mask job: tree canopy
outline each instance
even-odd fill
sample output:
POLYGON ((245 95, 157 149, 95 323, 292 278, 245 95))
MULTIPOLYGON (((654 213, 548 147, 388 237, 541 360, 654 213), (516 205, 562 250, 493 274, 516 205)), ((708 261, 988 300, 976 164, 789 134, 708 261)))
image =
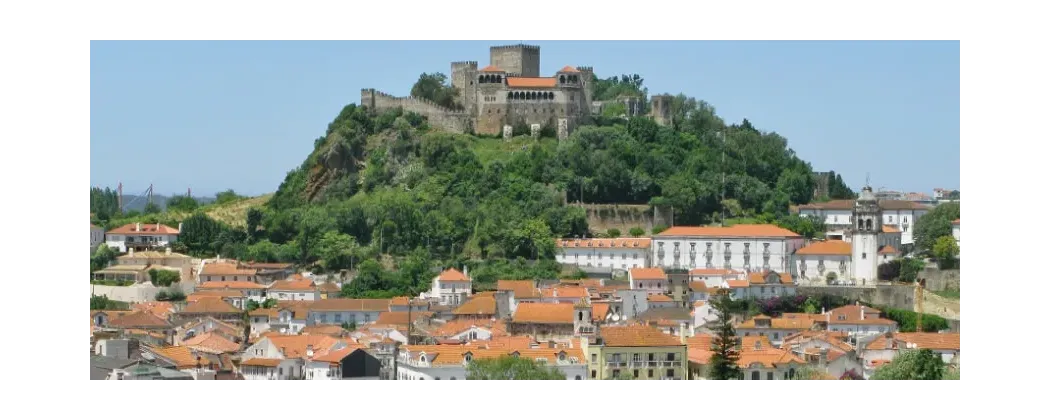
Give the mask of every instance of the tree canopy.
POLYGON ((945 364, 940 357, 928 349, 902 351, 891 362, 879 367, 870 378, 874 380, 942 380, 945 372, 945 364))
POLYGON ((928 253, 933 253, 933 249, 934 245, 939 238, 952 235, 952 222, 960 217, 960 204, 957 202, 949 202, 937 206, 925 214, 917 220, 914 228, 915 242, 915 246, 917 250, 928 253))
POLYGON ((566 380, 565 374, 553 367, 539 365, 532 359, 509 356, 502 356, 498 358, 474 360, 469 363, 467 370, 467 380, 566 380))
POLYGON ((455 109, 462 109, 462 105, 458 100, 458 91, 448 83, 448 79, 446 75, 442 73, 422 73, 411 89, 411 96, 413 97, 426 99, 446 108, 455 109))

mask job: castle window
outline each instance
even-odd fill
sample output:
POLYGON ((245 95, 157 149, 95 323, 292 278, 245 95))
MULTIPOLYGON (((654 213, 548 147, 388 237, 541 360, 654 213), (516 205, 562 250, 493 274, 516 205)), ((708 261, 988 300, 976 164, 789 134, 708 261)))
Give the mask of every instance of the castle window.
POLYGON ((478 79, 479 84, 480 83, 484 83, 484 77, 485 77, 484 75, 480 75, 478 79))
POLYGON ((866 228, 867 230, 871 230, 872 228, 872 223, 871 219, 867 219, 866 222, 866 228))
POLYGON ((565 77, 566 76, 562 75, 560 76, 559 77, 559 81, 564 84, 566 81, 565 77))
POLYGON ((502 76, 500 75, 496 75, 496 83, 502 83, 502 76))

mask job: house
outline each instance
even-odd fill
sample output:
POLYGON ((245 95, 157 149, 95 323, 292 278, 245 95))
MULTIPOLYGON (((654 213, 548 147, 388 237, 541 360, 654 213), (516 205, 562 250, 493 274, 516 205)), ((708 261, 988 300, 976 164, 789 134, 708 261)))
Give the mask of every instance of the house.
POLYGON ((653 237, 653 266, 657 267, 692 270, 697 268, 753 271, 770 270, 788 272, 791 258, 795 251, 803 246, 804 240, 801 235, 774 225, 748 224, 740 224, 726 227, 674 226, 653 237))
POLYGON ((622 307, 622 312, 624 319, 634 319, 638 314, 643 313, 649 309, 648 297, 649 291, 645 289, 622 289, 614 291, 615 297, 619 299, 622 307))
POLYGON ((202 296, 187 305, 176 314, 177 319, 186 321, 202 317, 212 317, 219 320, 230 321, 237 321, 241 319, 243 310, 233 305, 223 298, 218 296, 202 296))
POLYGON ((182 225, 177 229, 159 223, 153 224, 131 223, 109 231, 105 235, 105 242, 107 246, 118 249, 120 253, 126 253, 130 249, 141 251, 169 246, 177 241, 182 225))
POLYGON ((513 314, 511 320, 507 322, 508 333, 512 335, 529 335, 539 340, 572 337, 574 333, 574 304, 564 303, 536 303, 529 302, 518 304, 517 309, 513 314))
POLYGON ((584 353, 576 340, 570 340, 571 346, 525 346, 520 344, 500 346, 485 344, 439 345, 414 345, 404 346, 398 354, 396 380, 467 380, 468 366, 474 360, 494 359, 505 356, 531 359, 540 364, 552 367, 564 374, 567 380, 586 380, 586 365, 583 358, 584 353))
POLYGON ((239 343, 244 341, 244 328, 212 317, 202 317, 186 323, 177 328, 177 340, 176 344, 185 346, 187 341, 207 333, 214 333, 234 343, 239 343))
POLYGON ((140 331, 151 333, 162 341, 168 343, 172 342, 174 335, 174 326, 166 319, 161 318, 147 311, 139 311, 128 314, 122 314, 112 318, 112 313, 103 313, 101 318, 97 313, 93 316, 97 321, 102 320, 106 328, 121 330, 126 335, 140 331))
POLYGON ((649 295, 660 294, 664 294, 669 292, 670 286, 667 275, 661 267, 653 268, 634 268, 629 271, 628 275, 630 288, 636 290, 645 290, 649 295))
MULTIPOLYGON (((912 244, 914 240, 914 226, 918 219, 930 211, 932 207, 928 205, 905 200, 885 199, 872 196, 877 199, 878 216, 881 224, 897 227, 900 231, 901 244, 912 244)), ((854 225, 853 212, 855 205, 855 200, 833 200, 828 202, 799 205, 796 210, 800 216, 822 218, 828 230, 825 236, 829 239, 845 240, 849 229, 854 225)))
POLYGON ((495 318, 497 313, 496 304, 496 300, 493 292, 484 292, 475 295, 458 307, 452 311, 457 320, 482 320, 495 318))
POLYGON ((960 246, 961 228, 960 219, 957 219, 952 222, 952 235, 956 242, 959 246, 960 252, 961 255, 961 244, 960 246))
POLYGON ((741 280, 726 280, 721 287, 717 289, 727 290, 730 298, 736 300, 746 299, 749 297, 750 287, 750 283, 746 278, 741 280))
POLYGON ((732 270, 713 268, 696 268, 688 271, 689 282, 703 282, 708 287, 719 287, 724 281, 732 279, 739 279, 743 277, 744 272, 736 270, 732 270))
POLYGON ((444 341, 461 343, 469 341, 486 341, 500 337, 507 336, 507 327, 505 322, 501 320, 480 320, 464 319, 462 320, 456 320, 438 324, 434 324, 425 331, 431 337, 438 341, 444 341))
MULTIPOLYGON (((389 303, 389 311, 394 312, 405 312, 409 311, 410 298, 403 296, 392 298, 389 303)), ((425 312, 430 310, 430 304, 428 301, 420 299, 411 299, 411 310, 414 312, 425 312)))
POLYGON ((96 250, 100 244, 104 243, 104 236, 105 234, 104 229, 93 224, 88 223, 90 224, 90 253, 93 254, 96 250))
POLYGON ((811 318, 804 318, 800 317, 790 318, 781 317, 777 318, 772 318, 765 315, 759 315, 737 324, 735 327, 737 334, 744 337, 751 336, 759 336, 768 338, 773 345, 780 346, 784 339, 798 333, 811 330, 815 328, 823 328, 823 324, 815 321, 811 318))
POLYGON ((328 299, 320 300, 310 303, 309 308, 310 315, 309 320, 309 325, 324 324, 342 325, 344 323, 352 323, 358 326, 375 322, 379 317, 380 313, 389 311, 390 300, 386 299, 328 299))
MULTIPOLYGON (((706 281, 692 281, 688 284, 689 292, 689 302, 695 303, 696 302, 704 302, 710 299, 710 295, 706 281)), ((713 288, 719 286, 716 285, 711 287, 713 288)))
POLYGON ((332 282, 325 282, 316 285, 317 291, 320 299, 337 298, 341 295, 341 287, 339 284, 332 282))
POLYGON ((661 294, 652 294, 647 297, 648 305, 650 311, 654 309, 661 308, 673 308, 677 306, 675 302, 669 296, 661 294))
POLYGON ((180 281, 193 281, 194 277, 194 269, 193 258, 184 254, 172 252, 171 248, 166 248, 162 251, 135 251, 133 248, 128 250, 127 254, 121 255, 116 258, 116 264, 126 266, 149 266, 149 268, 165 269, 179 271, 180 275, 180 281))
POLYGON ((682 380, 687 378, 686 362, 687 358, 687 349, 684 335, 677 337, 666 334, 657 328, 646 325, 629 325, 625 326, 609 326, 601 329, 597 338, 593 342, 582 340, 582 350, 587 357, 590 379, 611 379, 625 375, 629 375, 636 379, 644 379, 648 380, 665 379, 682 380))
POLYGON ((850 371, 861 373, 865 370, 863 361, 853 347, 844 341, 848 339, 847 335, 841 332, 819 331, 804 331, 791 335, 783 340, 782 348, 790 351, 795 355, 804 360, 817 370, 831 377, 838 378, 850 371))
POLYGON ((828 330, 846 332, 852 335, 876 335, 889 332, 896 332, 898 327, 895 321, 881 317, 882 313, 878 309, 862 306, 859 302, 854 305, 848 305, 830 310, 825 313, 828 330))
POLYGON ((293 277, 287 280, 275 281, 268 287, 266 294, 268 298, 274 298, 280 300, 298 300, 315 301, 320 300, 320 294, 313 281, 298 275, 294 275, 293 277))
POLYGON ((247 380, 275 380, 306 379, 307 363, 315 357, 322 355, 334 350, 339 350, 348 346, 346 342, 323 335, 268 335, 246 349, 241 356, 241 372, 247 380))
POLYGON ((183 346, 148 346, 143 348, 142 354, 144 359, 161 367, 177 370, 189 374, 195 379, 215 379, 216 374, 222 367, 222 361, 215 356, 210 357, 205 353, 183 346))
POLYGON ((712 323, 718 320, 718 314, 711 305, 704 301, 698 301, 693 303, 693 309, 691 313, 693 317, 693 322, 694 328, 698 327, 702 327, 710 323, 712 323))
POLYGON ((512 313, 516 310, 518 304, 525 302, 540 302, 542 294, 536 286, 535 281, 529 280, 497 280, 497 291, 502 292, 507 292, 510 294, 509 298, 510 302, 509 309, 512 313))
POLYGON ((664 307, 652 307, 647 311, 638 315, 636 319, 639 323, 656 327, 666 334, 674 336, 682 334, 688 337, 693 335, 693 329, 694 323, 693 316, 689 310, 675 306, 666 306, 664 307))
POLYGON ((230 339, 225 335, 214 331, 210 331, 182 341, 182 345, 196 351, 212 354, 237 353, 241 348, 241 344, 230 339))
POLYGON ((570 303, 574 304, 578 303, 582 300, 588 298, 590 294, 586 287, 557 285, 553 287, 540 289, 541 296, 539 302, 554 303, 570 303))
POLYGON ((852 244, 843 240, 826 240, 812 243, 797 251, 795 260, 796 264, 795 271, 801 278, 811 280, 838 279, 846 280, 851 278, 852 269, 850 266, 852 258, 852 244))
POLYGON ((248 268, 236 261, 226 261, 220 260, 212 262, 206 262, 203 266, 199 275, 199 282, 203 284, 211 282, 237 282, 258 283, 258 269, 248 268))
POLYGON ((298 333, 306 327, 310 312, 309 301, 280 301, 274 308, 258 308, 249 312, 250 330, 252 335, 258 335, 268 331, 292 334, 298 333))
POLYGON ((155 301, 151 302, 145 302, 137 303, 132 306, 132 311, 146 311, 162 319, 169 319, 176 312, 175 307, 171 302, 166 302, 155 301))
MULTIPOLYGON (((226 281, 220 280, 203 282, 196 287, 196 294, 202 294, 206 295, 210 292, 234 292, 245 300, 250 300, 261 304, 266 301, 268 286, 245 280, 226 281)), ((234 304, 239 308, 244 309, 246 306, 234 304)), ((213 294, 217 296, 223 293, 213 294)))
POLYGON ((615 271, 625 271, 635 268, 650 267, 650 254, 651 238, 642 238, 580 239, 569 238, 556 240, 555 260, 561 264, 571 264, 580 267, 608 267, 615 271))
POLYGON ((371 354, 362 346, 355 344, 350 344, 340 349, 329 351, 306 361, 306 380, 376 380, 380 379, 381 362, 377 357, 371 354))
POLYGON ((142 283, 151 281, 148 272, 151 266, 145 265, 112 265, 92 273, 92 278, 96 283, 101 282, 114 283, 117 285, 130 285, 142 283))
POLYGON ((872 373, 879 364, 891 362, 901 351, 928 349, 939 355, 946 364, 958 364, 960 356, 961 342, 959 333, 888 333, 880 335, 863 346, 862 356, 866 372, 872 373))
POLYGON ((767 299, 775 297, 792 296, 796 295, 796 286, 793 281, 791 275, 787 273, 779 273, 772 271, 764 272, 753 272, 748 275, 748 289, 747 296, 759 299, 767 299))
POLYGON ((295 269, 293 265, 289 263, 260 263, 252 261, 240 264, 245 269, 255 270, 256 282, 263 284, 268 284, 281 279, 285 279, 295 274, 295 269))
POLYGON ((424 293, 422 297, 437 300, 440 304, 456 306, 465 301, 467 297, 472 296, 472 280, 463 272, 458 271, 454 268, 449 268, 432 279, 432 285, 429 293, 424 293))
POLYGON ((193 375, 180 371, 166 368, 144 361, 96 355, 91 355, 91 380, 194 380, 193 375))
MULTIPOLYGON (((736 363, 741 370, 741 380, 785 380, 793 378, 798 371, 806 365, 805 361, 794 355, 790 351, 776 348, 764 337, 742 337, 737 346, 739 357, 736 363)), ((698 334, 687 341, 689 348, 689 367, 690 379, 707 379, 709 374, 710 360, 715 353, 713 345, 713 336, 705 334, 698 334)))

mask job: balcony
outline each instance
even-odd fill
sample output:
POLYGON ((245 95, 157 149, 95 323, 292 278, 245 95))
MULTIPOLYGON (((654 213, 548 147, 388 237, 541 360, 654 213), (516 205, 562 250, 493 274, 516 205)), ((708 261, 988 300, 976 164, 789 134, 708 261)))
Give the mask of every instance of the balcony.
POLYGON ((606 363, 606 367, 609 368, 614 368, 627 367, 628 363, 626 362, 612 361, 606 363))
POLYGON ((680 367, 681 365, 681 361, 664 361, 660 362, 662 367, 680 367))

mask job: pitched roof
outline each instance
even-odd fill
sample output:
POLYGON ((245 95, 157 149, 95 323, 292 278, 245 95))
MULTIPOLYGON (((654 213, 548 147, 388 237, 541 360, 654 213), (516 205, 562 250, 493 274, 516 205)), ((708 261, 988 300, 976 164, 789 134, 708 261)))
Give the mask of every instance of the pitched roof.
POLYGON ((546 347, 530 348, 520 343, 508 343, 504 345, 490 346, 485 344, 472 343, 457 345, 418 345, 404 346, 403 349, 411 354, 411 357, 418 358, 420 354, 425 356, 432 365, 455 365, 465 363, 465 354, 470 353, 473 359, 488 359, 517 354, 519 358, 538 359, 546 359, 547 363, 552 365, 557 361, 560 354, 564 353, 567 360, 574 357, 577 363, 583 363, 585 359, 581 348, 577 345, 571 348, 563 347, 552 348, 546 347))
POLYGON ((494 337, 506 334, 506 325, 502 320, 482 319, 478 320, 466 319, 456 319, 445 322, 446 323, 433 326, 428 333, 435 337, 448 337, 458 334, 474 327, 484 328, 492 332, 494 337))
POLYGON ((874 308, 858 305, 848 305, 836 308, 829 311, 830 314, 828 324, 891 324, 896 325, 895 321, 880 317, 882 312, 874 308), (861 313, 863 307, 864 316, 861 320, 861 313), (844 316, 844 320, 839 318, 844 316))
POLYGON ((651 302, 673 302, 673 298, 672 300, 669 296, 658 294, 654 294, 656 295, 649 295, 648 297, 648 301, 651 302))
POLYGON ((242 311, 219 297, 206 296, 198 299, 196 301, 189 304, 180 312, 183 313, 190 314, 205 313, 238 313, 242 311))
POLYGON ((338 298, 334 299, 330 298, 312 302, 309 306, 309 310, 314 311, 356 311, 379 312, 384 312, 389 310, 390 300, 386 299, 352 299, 338 298))
POLYGON ((504 72, 503 70, 493 65, 489 65, 478 71, 483 72, 504 72))
POLYGON ((273 282, 269 287, 270 290, 291 291, 311 291, 315 290, 315 285, 312 280, 301 278, 294 278, 289 280, 281 280, 273 282))
MULTIPOLYGON (((881 210, 929 210, 931 207, 927 205, 905 200, 878 200, 878 205, 881 210)), ((814 203, 799 205, 798 209, 819 210, 852 210, 854 206, 855 200, 834 200, 822 203, 814 203)))
POLYGON ((303 327, 301 331, 302 334, 320 335, 326 335, 336 337, 340 337, 348 332, 338 325, 322 324, 317 325, 311 325, 303 327))
POLYGON ((609 313, 610 307, 610 303, 592 303, 592 321, 604 321, 606 317, 609 313))
POLYGON ((683 346, 679 338, 663 333, 660 329, 645 325, 628 325, 626 326, 613 326, 602 328, 600 334, 606 347, 648 347, 683 346))
POLYGON ((770 327, 761 327, 757 325, 756 319, 761 319, 761 317, 754 317, 740 323, 735 327, 738 329, 761 329, 765 328, 776 329, 789 329, 808 330, 813 327, 815 320, 808 318, 784 318, 782 317, 774 318, 764 317, 770 320, 770 327))
POLYGON ((450 268, 440 273, 437 277, 438 280, 444 282, 469 282, 471 281, 468 277, 458 270, 454 268, 450 268))
POLYGON ((327 335, 273 335, 266 338, 280 351, 282 351, 285 358, 295 358, 306 357, 308 346, 312 346, 313 352, 328 351, 340 341, 327 335))
POLYGON ((746 288, 750 286, 749 281, 745 279, 743 280, 726 280, 727 285, 731 288, 746 288))
POLYGON ((557 79, 553 77, 506 77, 508 87, 525 88, 552 88, 557 86, 557 79))
POLYGON ((213 262, 205 264, 200 273, 202 275, 239 275, 252 276, 257 274, 257 270, 248 268, 241 267, 237 262, 213 262))
POLYGON ((410 315, 413 322, 433 317, 433 312, 419 311, 389 311, 385 312, 380 312, 375 322, 376 325, 393 325, 408 326, 410 315))
POLYGON ((580 239, 566 238, 564 239, 558 239, 556 246, 564 248, 605 248, 614 249, 618 248, 629 249, 643 249, 648 250, 651 244, 652 238, 636 238, 590 239, 580 239))
POLYGON ((696 281, 692 282, 689 282, 688 286, 690 291, 697 292, 703 292, 707 291, 707 286, 705 282, 701 281, 696 281))
POLYGON ((205 298, 237 298, 244 297, 244 293, 239 290, 220 290, 200 290, 186 297, 186 302, 192 303, 205 298))
POLYGON ((580 71, 574 67, 572 66, 566 66, 559 70, 559 73, 579 73, 580 71))
POLYGON ((747 367, 754 364, 758 364, 766 368, 773 368, 779 365, 783 365, 792 363, 803 365, 807 363, 789 351, 781 349, 764 347, 760 350, 749 349, 743 346, 737 363, 739 367, 747 367))
POLYGON ((183 341, 182 345, 193 349, 211 353, 224 353, 235 352, 240 349, 240 344, 236 343, 213 331, 204 333, 183 341))
POLYGON ((205 281, 198 285, 197 289, 209 290, 220 289, 251 289, 255 290, 266 289, 268 286, 248 281, 205 281))
POLYGON ((852 255, 852 248, 850 243, 840 240, 828 240, 824 241, 814 242, 796 251, 796 255, 852 255))
POLYGON ((883 254, 890 255, 894 255, 900 253, 891 245, 884 245, 878 252, 878 254, 883 255, 883 254))
MULTIPOLYGON (((328 293, 337 293, 341 292, 341 287, 333 282, 326 282, 317 285, 317 290, 321 292, 328 293)), ((407 305, 407 300, 405 304, 407 305)))
POLYGON ((550 288, 541 289, 542 296, 545 298, 584 298, 589 296, 589 291, 584 287, 564 285, 550 288))
POLYGON ((515 299, 523 299, 536 298, 540 297, 540 291, 536 288, 534 280, 498 280, 497 285, 497 290, 504 291, 504 290, 513 291, 515 299))
POLYGON ((655 267, 653 268, 632 268, 630 271, 631 278, 638 280, 666 280, 667 276, 661 267, 655 267))
POLYGON ((574 303, 550 303, 524 302, 518 304, 515 312, 512 317, 514 323, 573 324, 574 303))
POLYGON ((721 269, 717 269, 697 268, 689 271, 688 275, 697 276, 719 276, 738 275, 743 273, 735 270, 721 269))
POLYGON ((133 305, 132 309, 136 311, 145 311, 165 320, 170 314, 174 313, 174 305, 170 302, 165 302, 155 301, 153 302, 143 302, 133 305))
MULTIPOLYGON (((149 349, 155 354, 166 359, 174 364, 176 369, 183 369, 196 368, 198 361, 198 355, 192 348, 185 346, 168 346, 166 347, 157 347, 149 349)), ((200 361, 202 366, 206 366, 210 364, 209 360, 202 357, 200 361)))
POLYGON ((242 361, 239 365, 244 366, 275 367, 280 365, 282 359, 256 358, 252 358, 242 361))
POLYGON ((788 273, 785 272, 781 273, 776 273, 772 271, 766 271, 764 272, 755 272, 750 274, 747 279, 750 284, 767 284, 766 281, 770 274, 777 274, 779 278, 780 283, 789 285, 793 283, 792 276, 788 273))
POLYGON ((686 226, 677 226, 668 229, 655 236, 663 237, 674 236, 691 236, 714 237, 722 238, 729 237, 781 237, 785 238, 789 237, 793 238, 802 237, 799 234, 772 224, 738 224, 726 227, 708 227, 686 226))
POLYGON ((468 300, 452 311, 453 314, 458 315, 496 315, 496 300, 490 295, 477 295, 468 300))
POLYGON ((172 326, 169 322, 147 311, 140 311, 129 314, 127 314, 114 318, 111 315, 108 321, 108 325, 112 327, 123 328, 166 328, 172 326))
POLYGON ((960 225, 960 220, 962 219, 957 219, 952 222, 953 225, 960 225))
POLYGON ((903 348, 909 344, 913 345, 919 349, 942 350, 952 350, 959 351, 961 347, 961 335, 958 333, 895 333, 891 335, 884 334, 869 343, 866 347, 867 350, 886 350, 890 335, 897 342, 899 348, 903 348))
POLYGON ((155 224, 140 223, 142 224, 130 223, 106 232, 106 234, 137 235, 179 234, 178 229, 157 223, 155 224))
POLYGON ((327 362, 333 364, 338 364, 346 357, 355 351, 363 349, 365 347, 355 343, 352 343, 341 349, 328 351, 321 355, 313 357, 312 361, 319 362, 327 362))

